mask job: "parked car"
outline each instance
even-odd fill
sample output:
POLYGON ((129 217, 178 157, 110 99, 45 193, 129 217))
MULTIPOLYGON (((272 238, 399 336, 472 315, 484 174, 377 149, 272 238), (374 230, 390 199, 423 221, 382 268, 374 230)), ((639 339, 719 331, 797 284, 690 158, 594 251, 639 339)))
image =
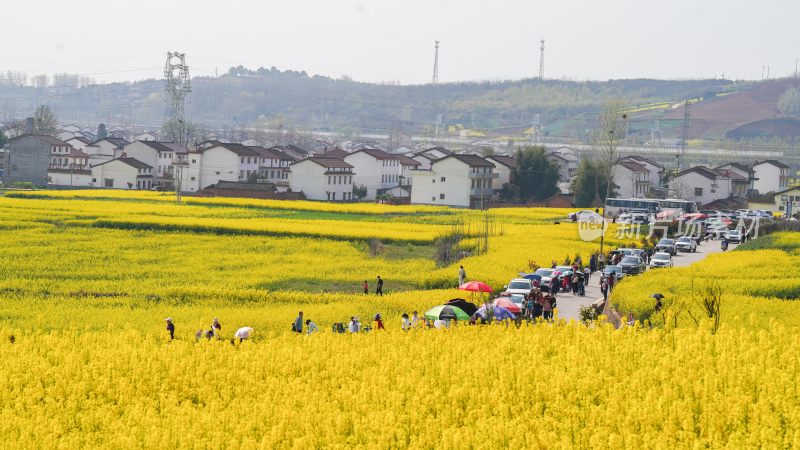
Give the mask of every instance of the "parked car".
POLYGON ((655 248, 655 252, 665 252, 669 253, 673 256, 677 254, 677 249, 675 245, 675 240, 667 238, 662 238, 658 243, 655 248))
POLYGON ((505 287, 504 292, 511 295, 518 294, 526 295, 530 292, 533 287, 530 279, 522 278, 516 278, 511 280, 507 286, 505 287))
POLYGON ((672 261, 671 254, 664 252, 657 252, 651 257, 649 267, 652 268, 673 267, 673 263, 672 261))
POLYGON ((607 278, 609 274, 613 272, 617 281, 621 280, 625 275, 622 269, 619 265, 607 265, 603 270, 601 277, 601 282, 607 278))
POLYGON ((541 277, 540 286, 551 286, 551 279, 554 269, 546 268, 539 268, 533 273, 541 277))
POLYGON ((724 234, 724 238, 728 241, 737 243, 741 242, 742 235, 740 230, 736 229, 737 230, 731 230, 724 234))
POLYGON ((648 224, 650 221, 648 215, 643 213, 624 213, 617 218, 616 223, 621 224, 648 224))
POLYGON ((624 256, 634 256, 643 257, 644 253, 644 249, 630 248, 620 248, 616 250, 617 253, 621 253, 624 256))
POLYGON ((600 220, 602 219, 602 216, 594 211, 588 210, 580 210, 582 211, 575 212, 568 214, 568 218, 571 220, 587 221, 600 220))
POLYGON ((689 236, 684 236, 677 239, 675 245, 678 251, 691 252, 697 252, 697 242, 689 236))
POLYGON ((624 274, 636 275, 641 273, 646 270, 646 266, 642 258, 635 256, 625 256, 618 265, 620 266, 624 274))

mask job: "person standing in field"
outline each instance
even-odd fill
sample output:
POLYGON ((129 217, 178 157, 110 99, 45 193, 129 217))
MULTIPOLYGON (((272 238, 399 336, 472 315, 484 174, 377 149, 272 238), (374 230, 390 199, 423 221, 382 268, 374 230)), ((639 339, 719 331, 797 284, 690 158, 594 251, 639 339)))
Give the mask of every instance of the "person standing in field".
POLYGON ((217 339, 221 339, 220 335, 221 331, 221 325, 218 319, 219 318, 214 318, 212 322, 211 329, 213 336, 217 337, 217 339))
POLYGON ((382 296, 383 294, 383 288, 384 280, 379 276, 377 276, 377 281, 376 294, 382 296))
POLYGON ((303 325, 303 313, 301 310, 298 315, 293 324, 293 330, 297 333, 302 333, 303 325))
POLYGON ((374 319, 375 321, 375 329, 378 330, 384 330, 385 328, 383 324, 381 314, 379 313, 377 314, 376 314, 374 319))
POLYGON ((411 325, 413 328, 417 328, 419 324, 419 318, 418 313, 417 311, 413 311, 411 319, 410 318, 411 325))
POLYGON ((410 330, 412 326, 407 313, 403 313, 402 316, 402 331, 406 331, 410 330))
POLYGON ((466 282, 466 273, 464 268, 462 264, 458 272, 459 279, 459 283, 458 286, 460 286, 466 282))
POLYGON ((170 336, 170 340, 174 340, 175 327, 172 319, 170 318, 166 318, 165 320, 167 324, 166 326, 166 330, 168 331, 170 336))
POLYGON ((364 295, 369 293, 369 288, 367 280, 364 280, 362 286, 364 295))
POLYGON ((548 296, 542 296, 542 313, 544 321, 548 321, 552 320, 553 315, 552 310, 552 297, 548 296))
POLYGON ((310 319, 305 322, 307 329, 307 334, 312 334, 319 331, 318 326, 313 322, 310 319))

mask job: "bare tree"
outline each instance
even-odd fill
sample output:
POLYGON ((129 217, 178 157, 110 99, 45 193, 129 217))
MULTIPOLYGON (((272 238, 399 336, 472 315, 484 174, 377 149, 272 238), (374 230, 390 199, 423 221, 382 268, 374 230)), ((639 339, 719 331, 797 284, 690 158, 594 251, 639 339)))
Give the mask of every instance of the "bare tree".
POLYGON ((47 105, 40 105, 36 110, 34 114, 34 127, 33 132, 36 134, 53 135, 57 130, 57 118, 47 105))
POLYGON ((595 150, 595 154, 600 163, 600 168, 602 172, 608 179, 608 190, 610 193, 614 175, 613 171, 614 166, 619 158, 619 152, 618 148, 621 142, 625 137, 627 129, 627 103, 620 99, 616 99, 606 102, 599 117, 599 127, 595 134, 593 143, 595 150))

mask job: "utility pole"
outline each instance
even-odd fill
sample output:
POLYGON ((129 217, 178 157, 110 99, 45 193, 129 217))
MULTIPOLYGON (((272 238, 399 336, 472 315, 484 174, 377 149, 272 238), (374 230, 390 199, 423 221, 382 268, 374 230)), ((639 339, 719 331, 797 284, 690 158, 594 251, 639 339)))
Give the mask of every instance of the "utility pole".
POLYGON ((439 45, 440 41, 436 40, 435 43, 435 53, 434 64, 433 69, 432 84, 438 84, 439 80, 439 71, 438 67, 439 51, 439 45))
POLYGON ((686 100, 684 106, 684 114, 682 134, 681 151, 680 155, 678 159, 678 170, 681 170, 681 161, 685 156, 687 150, 688 144, 688 137, 690 124, 689 101, 690 100, 686 100))
POLYGON ((182 182, 184 169, 188 165, 188 161, 184 160, 180 160, 173 163, 173 167, 175 172, 174 177, 174 185, 175 189, 176 201, 178 204, 182 204, 182 182))
POLYGON ((167 118, 171 123, 172 127, 179 127, 177 133, 173 132, 178 138, 178 145, 185 148, 184 129, 186 126, 184 114, 185 99, 191 91, 191 81, 189 73, 189 68, 185 60, 185 53, 173 52, 168 52, 164 70, 165 82, 165 99, 168 105, 167 112, 167 118))
POLYGON ((545 45, 545 41, 543 38, 540 42, 541 46, 540 47, 540 56, 539 75, 539 79, 542 80, 544 79, 544 59, 545 45))

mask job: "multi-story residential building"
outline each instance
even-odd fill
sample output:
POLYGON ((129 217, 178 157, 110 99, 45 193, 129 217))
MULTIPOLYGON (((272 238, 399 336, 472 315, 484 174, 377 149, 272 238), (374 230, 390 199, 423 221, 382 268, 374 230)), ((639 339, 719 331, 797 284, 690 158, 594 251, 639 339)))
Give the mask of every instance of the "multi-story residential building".
POLYGON ((716 167, 716 170, 721 171, 728 171, 733 174, 737 174, 739 179, 743 178, 748 180, 747 192, 752 189, 755 189, 754 185, 755 179, 755 175, 753 169, 749 166, 745 164, 732 162, 716 167))
POLYGON ((621 158, 621 161, 630 160, 628 161, 633 161, 645 167, 650 173, 649 177, 650 187, 653 188, 653 187, 657 188, 662 187, 662 182, 665 172, 664 166, 650 159, 639 156, 634 155, 621 158))
POLYGON ((754 174, 754 188, 761 194, 780 191, 785 189, 790 185, 789 180, 795 177, 790 176, 790 168, 786 165, 776 160, 764 160, 766 161, 756 162, 752 167, 754 174))
POLYGON ((453 154, 439 159, 433 162, 429 170, 421 169, 412 171, 412 184, 411 203, 424 204, 445 205, 459 207, 481 207, 492 198, 492 182, 498 175, 494 172, 495 166, 490 162, 476 155, 465 155, 453 154))
POLYGON ((124 154, 130 158, 134 158, 154 168, 154 182, 162 188, 167 189, 173 189, 175 185, 174 180, 175 173, 174 164, 178 162, 185 162, 188 152, 188 150, 173 142, 143 141, 135 141, 124 146, 124 154))
POLYGON ((50 165, 48 168, 48 184, 54 186, 86 187, 91 186, 91 169, 89 165, 89 155, 80 150, 70 147, 60 147, 54 147, 51 157, 50 165))
POLYGON ((260 154, 262 159, 259 164, 259 168, 260 176, 269 182, 274 184, 279 187, 284 186, 288 187, 290 173, 290 166, 296 160, 282 151, 277 147, 273 147, 264 149, 259 147, 257 150, 260 154))
POLYGON ((195 151, 187 154, 187 174, 184 178, 182 185, 185 186, 184 190, 191 192, 197 192, 220 181, 247 181, 258 176, 262 156, 256 149, 239 144, 219 143, 203 148, 199 148, 195 151))
POLYGON ((66 143, 79 150, 86 152, 86 146, 92 144, 92 141, 82 136, 77 136, 72 138, 65 141, 66 143))
POLYGON ((513 157, 505 155, 492 155, 485 158, 488 161, 492 163, 495 167, 494 171, 498 176, 492 180, 492 188, 495 192, 495 196, 502 189, 504 185, 512 183, 512 173, 515 163, 515 161, 513 157))
POLYGON ((396 156, 377 149, 361 149, 347 155, 342 160, 353 167, 353 184, 356 186, 364 186, 367 192, 364 198, 368 200, 374 200, 378 194, 381 194, 387 190, 400 185, 401 170, 401 166, 396 156))
POLYGON ((697 166, 685 170, 677 174, 670 183, 670 191, 674 197, 696 202, 702 206, 717 200, 725 199, 731 196, 732 192, 731 185, 731 179, 714 169, 703 166, 697 166))
POLYGON ((651 172, 644 165, 629 159, 625 159, 618 162, 614 167, 614 183, 616 186, 617 196, 621 198, 644 198, 648 195, 651 185, 650 178, 651 172))
POLYGON ((413 180, 412 171, 417 169, 420 167, 420 163, 417 161, 404 155, 395 155, 399 163, 401 168, 400 177, 400 181, 399 185, 405 187, 410 188, 413 180))
POLYGON ((340 159, 320 157, 310 157, 296 162, 291 165, 290 188, 293 192, 303 192, 307 199, 312 200, 339 201, 349 201, 353 199, 353 166, 340 159))
POLYGON ((6 145, 7 149, 3 183, 20 182, 28 182, 40 186, 46 186, 49 182, 48 173, 51 163, 51 155, 60 154, 68 155, 72 147, 65 142, 52 136, 24 134, 9 140, 6 145))
POLYGON ((148 190, 155 186, 152 166, 133 158, 123 157, 119 157, 91 167, 92 177, 92 185, 96 187, 116 189, 131 189, 148 190))

